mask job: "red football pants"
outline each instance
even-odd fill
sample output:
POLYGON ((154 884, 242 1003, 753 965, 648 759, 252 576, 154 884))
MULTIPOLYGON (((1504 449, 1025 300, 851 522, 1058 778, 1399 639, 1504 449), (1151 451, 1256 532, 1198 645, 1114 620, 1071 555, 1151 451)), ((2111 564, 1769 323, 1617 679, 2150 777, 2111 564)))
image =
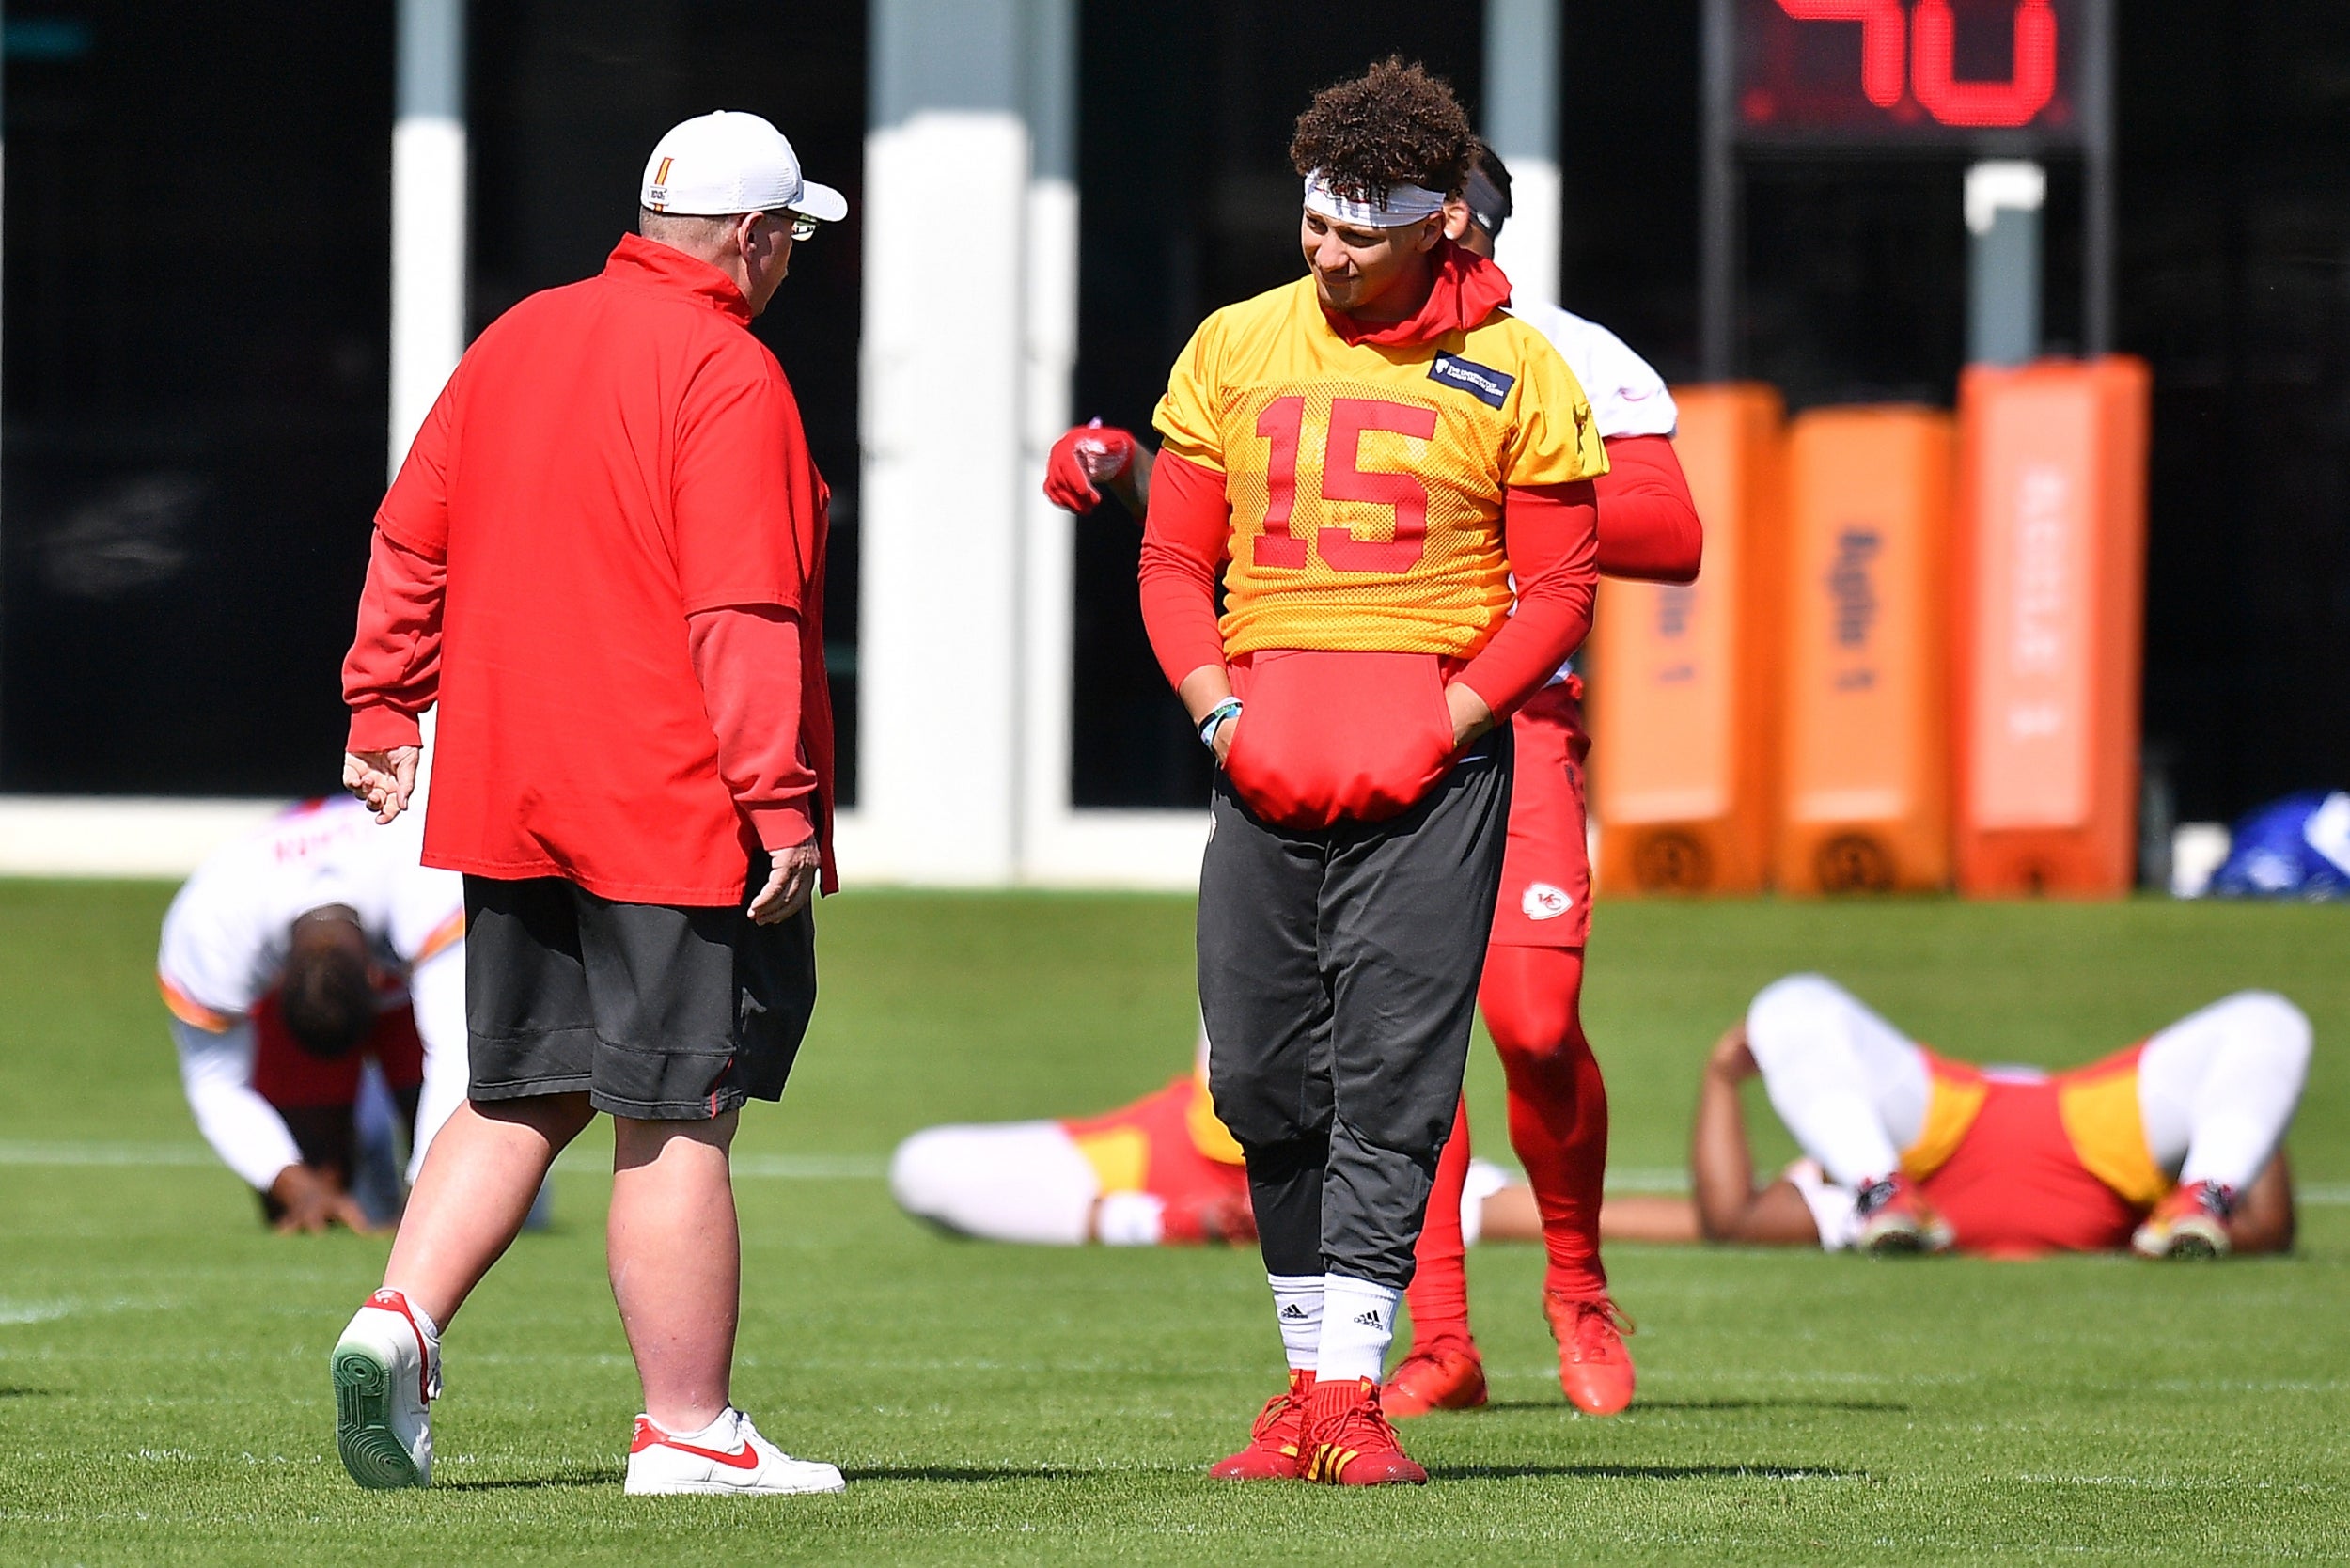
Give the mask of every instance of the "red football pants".
MULTIPOLYGON (((1578 1016, 1583 949, 1497 945, 1489 949, 1479 1000, 1506 1072, 1510 1139, 1528 1176, 1542 1219, 1548 1262, 1546 1287, 1578 1298, 1604 1296, 1607 1286, 1599 1250, 1599 1227, 1607 1140, 1607 1109, 1604 1081, 1578 1016)), ((1418 1251, 1416 1274, 1408 1294, 1416 1346, 1469 1336, 1460 1207, 1471 1153, 1465 1102, 1439 1162, 1418 1251)))

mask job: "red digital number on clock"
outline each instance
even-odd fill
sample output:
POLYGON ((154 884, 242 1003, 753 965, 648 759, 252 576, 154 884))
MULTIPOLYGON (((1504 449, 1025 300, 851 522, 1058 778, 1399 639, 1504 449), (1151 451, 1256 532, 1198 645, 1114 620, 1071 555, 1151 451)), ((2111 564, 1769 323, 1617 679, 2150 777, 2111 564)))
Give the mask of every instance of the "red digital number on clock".
POLYGON ((1858 24, 1862 30, 1862 91, 1871 103, 1884 110, 1898 106, 1905 87, 1938 124, 1965 128, 2003 128, 2028 125, 2054 99, 2058 76, 2058 27, 2052 0, 2021 0, 2014 10, 2011 71, 2007 80, 1959 80, 1956 75, 1956 19, 1950 0, 1921 0, 1907 13, 1899 0, 1777 0, 1780 10, 1796 21, 1858 24))

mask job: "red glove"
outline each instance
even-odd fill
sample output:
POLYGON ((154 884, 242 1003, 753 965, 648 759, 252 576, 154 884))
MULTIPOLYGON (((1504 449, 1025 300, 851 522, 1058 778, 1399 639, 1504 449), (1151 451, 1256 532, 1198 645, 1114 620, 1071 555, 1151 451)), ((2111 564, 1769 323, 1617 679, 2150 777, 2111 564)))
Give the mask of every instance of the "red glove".
POLYGON ((1089 513, 1102 499, 1095 485, 1127 473, 1138 446, 1135 437, 1123 429, 1104 426, 1099 418, 1066 431, 1050 448, 1043 489, 1048 499, 1060 508, 1079 515, 1089 513))

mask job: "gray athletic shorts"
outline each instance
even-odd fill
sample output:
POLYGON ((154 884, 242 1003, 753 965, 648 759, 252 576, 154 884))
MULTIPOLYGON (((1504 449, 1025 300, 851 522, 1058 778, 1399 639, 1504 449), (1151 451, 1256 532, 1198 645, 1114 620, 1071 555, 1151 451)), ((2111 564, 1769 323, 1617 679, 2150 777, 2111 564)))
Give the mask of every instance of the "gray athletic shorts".
MULTIPOLYGON (((482 1102, 585 1091, 598 1111, 642 1120, 710 1120, 751 1099, 778 1100, 813 1011, 816 988, 812 910, 774 925, 755 925, 743 908, 687 907, 611 902, 561 878, 501 880, 466 874, 464 881, 471 1100, 482 1102)), ((749 887, 762 887, 769 869, 763 854, 753 860, 749 887)))

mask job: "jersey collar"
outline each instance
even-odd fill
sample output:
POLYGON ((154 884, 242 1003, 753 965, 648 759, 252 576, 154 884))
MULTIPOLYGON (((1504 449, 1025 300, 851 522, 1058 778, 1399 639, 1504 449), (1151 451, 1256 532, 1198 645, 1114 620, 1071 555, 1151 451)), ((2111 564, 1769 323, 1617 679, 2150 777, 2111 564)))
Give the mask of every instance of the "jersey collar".
POLYGON ((732 279, 712 265, 673 247, 634 234, 624 235, 610 255, 602 275, 608 280, 651 287, 690 296, 747 327, 753 317, 747 301, 732 279))
POLYGON ((1393 323, 1368 323, 1325 308, 1324 315, 1335 333, 1349 345, 1399 346, 1436 341, 1449 332, 1476 327, 1511 299, 1512 287, 1505 274, 1494 263, 1446 240, 1437 253, 1434 278, 1428 299, 1413 317, 1393 323))

